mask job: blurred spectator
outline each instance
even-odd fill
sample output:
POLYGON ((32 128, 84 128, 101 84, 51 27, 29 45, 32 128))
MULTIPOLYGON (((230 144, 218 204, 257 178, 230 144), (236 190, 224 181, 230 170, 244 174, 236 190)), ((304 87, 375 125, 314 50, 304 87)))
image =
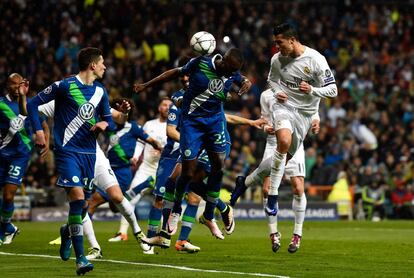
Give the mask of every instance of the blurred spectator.
POLYGON ((412 185, 405 185, 404 182, 398 182, 395 189, 392 192, 391 199, 394 206, 394 214, 396 218, 401 219, 414 219, 414 196, 412 190, 412 185))
POLYGON ((365 216, 366 220, 371 220, 375 222, 379 221, 383 219, 385 214, 384 204, 385 198, 385 194, 383 189, 380 185, 378 179, 374 179, 369 183, 364 185, 362 189, 362 199, 365 216))
POLYGON ((338 178, 333 186, 332 190, 328 196, 328 201, 337 204, 338 214, 341 218, 345 218, 352 219, 352 207, 351 203, 352 197, 349 188, 346 172, 342 171, 338 174, 338 178))

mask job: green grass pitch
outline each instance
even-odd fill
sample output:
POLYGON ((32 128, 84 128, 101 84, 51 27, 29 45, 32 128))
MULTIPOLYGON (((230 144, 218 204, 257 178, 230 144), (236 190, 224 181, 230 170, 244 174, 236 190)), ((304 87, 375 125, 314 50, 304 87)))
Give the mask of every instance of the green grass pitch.
MULTIPOLYGON (((180 254, 172 247, 168 249, 156 249, 158 255, 143 255, 132 235, 127 242, 109 243, 107 240, 118 227, 118 222, 98 222, 94 223, 96 233, 103 250, 104 259, 113 261, 94 261, 95 270, 85 275, 92 277, 164 277, 269 277, 273 276, 304 277, 414 277, 414 221, 385 221, 377 223, 367 222, 305 222, 303 239, 300 250, 294 254, 287 253, 287 248, 293 228, 292 221, 279 222, 279 228, 282 234, 282 246, 278 253, 272 253, 267 233, 267 225, 265 221, 237 221, 235 232, 222 241, 217 240, 212 237, 206 227, 196 224, 191 237, 193 243, 201 247, 201 251, 196 254, 180 254), (187 267, 192 269, 186 270, 167 266, 187 267)), ((58 257, 58 246, 52 246, 47 243, 57 237, 60 223, 44 223, 16 222, 21 231, 12 244, 0 246, 0 277, 23 277, 27 278, 42 277, 76 277, 74 260, 63 262, 58 257), (26 254, 49 255, 44 257, 38 256, 9 255, 11 254, 26 254)), ((142 222, 141 227, 146 228, 146 223, 142 222)), ((177 234, 172 241, 176 240, 177 234)))

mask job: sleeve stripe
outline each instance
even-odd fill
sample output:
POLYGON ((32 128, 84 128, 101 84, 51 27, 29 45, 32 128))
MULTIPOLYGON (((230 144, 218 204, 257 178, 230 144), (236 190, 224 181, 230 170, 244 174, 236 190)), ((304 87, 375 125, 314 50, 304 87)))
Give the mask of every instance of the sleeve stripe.
POLYGON ((326 84, 322 87, 324 87, 328 86, 332 84, 336 84, 336 82, 331 82, 326 84))

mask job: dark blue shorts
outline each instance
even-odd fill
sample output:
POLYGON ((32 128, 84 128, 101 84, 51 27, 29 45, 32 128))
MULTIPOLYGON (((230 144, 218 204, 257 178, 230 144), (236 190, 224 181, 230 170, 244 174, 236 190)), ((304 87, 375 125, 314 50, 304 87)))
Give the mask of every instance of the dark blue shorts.
POLYGON ((56 169, 59 175, 57 185, 64 188, 78 187, 82 187, 88 195, 92 193, 93 189, 94 168, 95 168, 96 155, 61 151, 55 151, 55 161, 56 169))
POLYGON ((211 151, 219 153, 226 153, 226 123, 221 113, 206 118, 202 117, 183 117, 182 120, 180 134, 180 149, 183 160, 193 160, 198 156, 202 148, 211 151))
POLYGON ((0 158, 0 189, 5 183, 12 184, 21 185, 23 177, 25 174, 30 157, 30 155, 16 156, 11 157, 2 155, 0 158))

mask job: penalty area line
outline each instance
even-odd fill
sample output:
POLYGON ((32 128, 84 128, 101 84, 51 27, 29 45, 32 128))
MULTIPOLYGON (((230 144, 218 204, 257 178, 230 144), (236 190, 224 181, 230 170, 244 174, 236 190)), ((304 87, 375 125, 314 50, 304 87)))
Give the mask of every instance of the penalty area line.
MULTIPOLYGON (((282 276, 270 274, 260 273, 253 273, 245 272, 229 271, 221 270, 205 269, 191 268, 193 267, 178 266, 163 264, 146 263, 123 261, 118 260, 102 259, 94 260, 92 261, 96 262, 105 262, 119 264, 131 265, 144 266, 148 266, 164 268, 175 269, 185 271, 199 272, 206 273, 219 273, 228 274, 250 276, 265 277, 288 278, 290 276, 282 276)), ((0 252, 0 255, 12 256, 29 257, 47 258, 58 259, 62 259, 58 256, 47 255, 37 254, 24 254, 16 253, 0 252)), ((75 258, 70 258, 73 259, 75 258)))

